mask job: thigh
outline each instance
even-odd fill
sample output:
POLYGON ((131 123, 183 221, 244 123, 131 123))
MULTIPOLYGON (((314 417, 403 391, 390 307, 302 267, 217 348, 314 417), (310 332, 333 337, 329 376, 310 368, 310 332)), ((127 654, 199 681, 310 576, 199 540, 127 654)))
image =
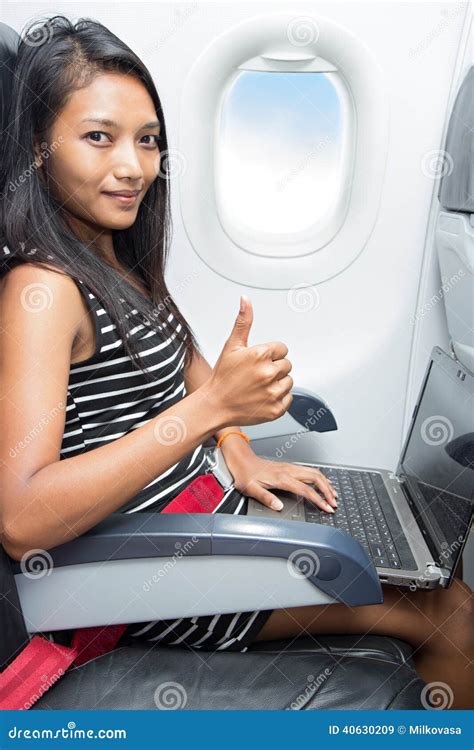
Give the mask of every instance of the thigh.
POLYGON ((412 590, 405 588, 383 586, 384 602, 380 604, 351 607, 345 604, 313 605, 282 609, 275 609, 257 636, 255 640, 273 640, 313 634, 374 634, 398 637, 414 645, 420 645, 426 642, 434 632, 448 626, 449 619, 454 617, 451 624, 454 628, 456 613, 473 594, 468 586, 458 579, 455 579, 449 589, 438 588, 432 591, 412 590))

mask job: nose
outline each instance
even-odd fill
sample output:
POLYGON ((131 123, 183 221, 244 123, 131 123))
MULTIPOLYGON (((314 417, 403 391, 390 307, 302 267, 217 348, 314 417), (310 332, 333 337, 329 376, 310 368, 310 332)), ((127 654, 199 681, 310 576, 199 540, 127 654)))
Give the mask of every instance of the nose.
POLYGON ((118 143, 116 149, 114 156, 114 166, 113 170, 115 178, 120 179, 127 178, 132 181, 137 181, 143 178, 143 169, 133 141, 124 141, 120 145, 118 143))

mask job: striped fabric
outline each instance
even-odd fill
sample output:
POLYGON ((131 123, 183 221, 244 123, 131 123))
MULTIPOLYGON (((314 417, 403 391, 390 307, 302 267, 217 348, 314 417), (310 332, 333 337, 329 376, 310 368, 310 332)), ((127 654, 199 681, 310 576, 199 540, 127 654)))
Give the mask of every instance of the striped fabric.
MULTIPOLYGON (((125 353, 123 344, 109 315, 93 294, 80 281, 78 285, 94 315, 96 327, 96 350, 90 358, 79 363, 71 364, 67 396, 65 428, 60 453, 62 460, 106 444, 145 424, 183 398, 186 394, 184 378, 184 341, 175 352, 171 342, 181 328, 181 324, 168 336, 162 334, 163 328, 160 324, 153 331, 138 323, 129 331, 130 338, 137 338, 140 355, 148 371, 153 372, 156 378, 148 383, 125 353)), ((193 479, 205 470, 205 450, 201 445, 150 482, 134 497, 119 510, 126 513, 159 511, 193 479)), ((173 316, 171 312, 166 320, 172 325, 173 316)), ((167 427, 163 426, 163 438, 167 438, 167 427)), ((172 430, 174 425, 170 422, 168 429, 172 430)))
MULTIPOLYGON (((138 349, 147 369, 155 374, 154 381, 148 382, 127 356, 121 339, 108 313, 82 281, 77 284, 94 316, 96 332, 96 348, 94 354, 86 360, 71 365, 67 394, 66 419, 60 454, 62 460, 108 443, 145 424, 186 396, 184 377, 184 342, 173 349, 172 341, 182 325, 173 326, 173 314, 169 315, 166 323, 151 330, 138 322, 127 334, 137 338, 138 349), (170 324, 169 336, 162 330, 170 324)), ((246 651, 273 610, 263 610, 130 624, 120 643, 129 643, 136 639, 204 650, 246 651)), ((141 491, 122 506, 118 513, 159 512, 197 476, 206 472, 204 446, 199 446, 146 485, 141 491)), ((214 512, 246 514, 247 499, 230 489, 214 512)), ((73 631, 57 631, 43 634, 51 640, 68 646, 73 631)))

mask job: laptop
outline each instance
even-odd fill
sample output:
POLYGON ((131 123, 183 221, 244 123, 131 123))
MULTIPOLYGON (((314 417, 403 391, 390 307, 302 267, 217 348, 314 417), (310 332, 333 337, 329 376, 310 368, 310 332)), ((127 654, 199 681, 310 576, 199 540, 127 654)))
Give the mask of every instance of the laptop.
POLYGON ((318 467, 328 478, 338 493, 338 507, 333 514, 320 510, 304 497, 279 489, 270 490, 285 504, 281 511, 274 511, 252 498, 248 498, 247 516, 278 518, 333 527, 357 539, 374 563, 381 583, 427 589, 450 586, 471 527, 474 507, 474 374, 439 348, 434 346, 395 473, 382 469, 322 463, 294 462, 302 465, 318 467))

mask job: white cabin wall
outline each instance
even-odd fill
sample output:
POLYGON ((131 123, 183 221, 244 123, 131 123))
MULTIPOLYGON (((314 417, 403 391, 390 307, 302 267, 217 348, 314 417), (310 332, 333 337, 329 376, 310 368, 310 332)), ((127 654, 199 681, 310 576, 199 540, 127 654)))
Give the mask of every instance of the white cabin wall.
MULTIPOLYGON (((421 161, 427 152, 440 148, 468 3, 428 2, 271 3, 45 2, 40 3, 6 4, 3 19, 19 32, 27 20, 45 13, 64 13, 70 17, 91 16, 99 19, 136 51, 151 70, 164 105, 170 148, 178 146, 178 120, 183 82, 198 55, 220 33, 247 17, 278 10, 293 10, 295 18, 311 14, 327 16, 345 26, 364 41, 375 56, 384 73, 390 105, 390 142, 380 210, 374 230, 361 255, 342 273, 307 290, 318 302, 307 312, 297 312, 288 305, 288 290, 261 290, 234 283, 216 274, 195 254, 182 225, 177 184, 173 184, 173 243, 168 270, 169 285, 194 329, 210 364, 214 364, 234 323, 240 292, 248 293, 255 311, 250 344, 279 339, 288 344, 294 382, 321 395, 333 410, 340 430, 318 436, 318 459, 395 469, 413 400, 433 342, 446 348, 447 336, 442 305, 438 305, 434 316, 421 317, 414 351, 412 317, 420 305, 419 286, 424 253, 431 252, 425 239, 435 181, 422 172, 421 161)), ((427 264, 425 295, 438 286, 436 266, 431 262, 427 264)))

